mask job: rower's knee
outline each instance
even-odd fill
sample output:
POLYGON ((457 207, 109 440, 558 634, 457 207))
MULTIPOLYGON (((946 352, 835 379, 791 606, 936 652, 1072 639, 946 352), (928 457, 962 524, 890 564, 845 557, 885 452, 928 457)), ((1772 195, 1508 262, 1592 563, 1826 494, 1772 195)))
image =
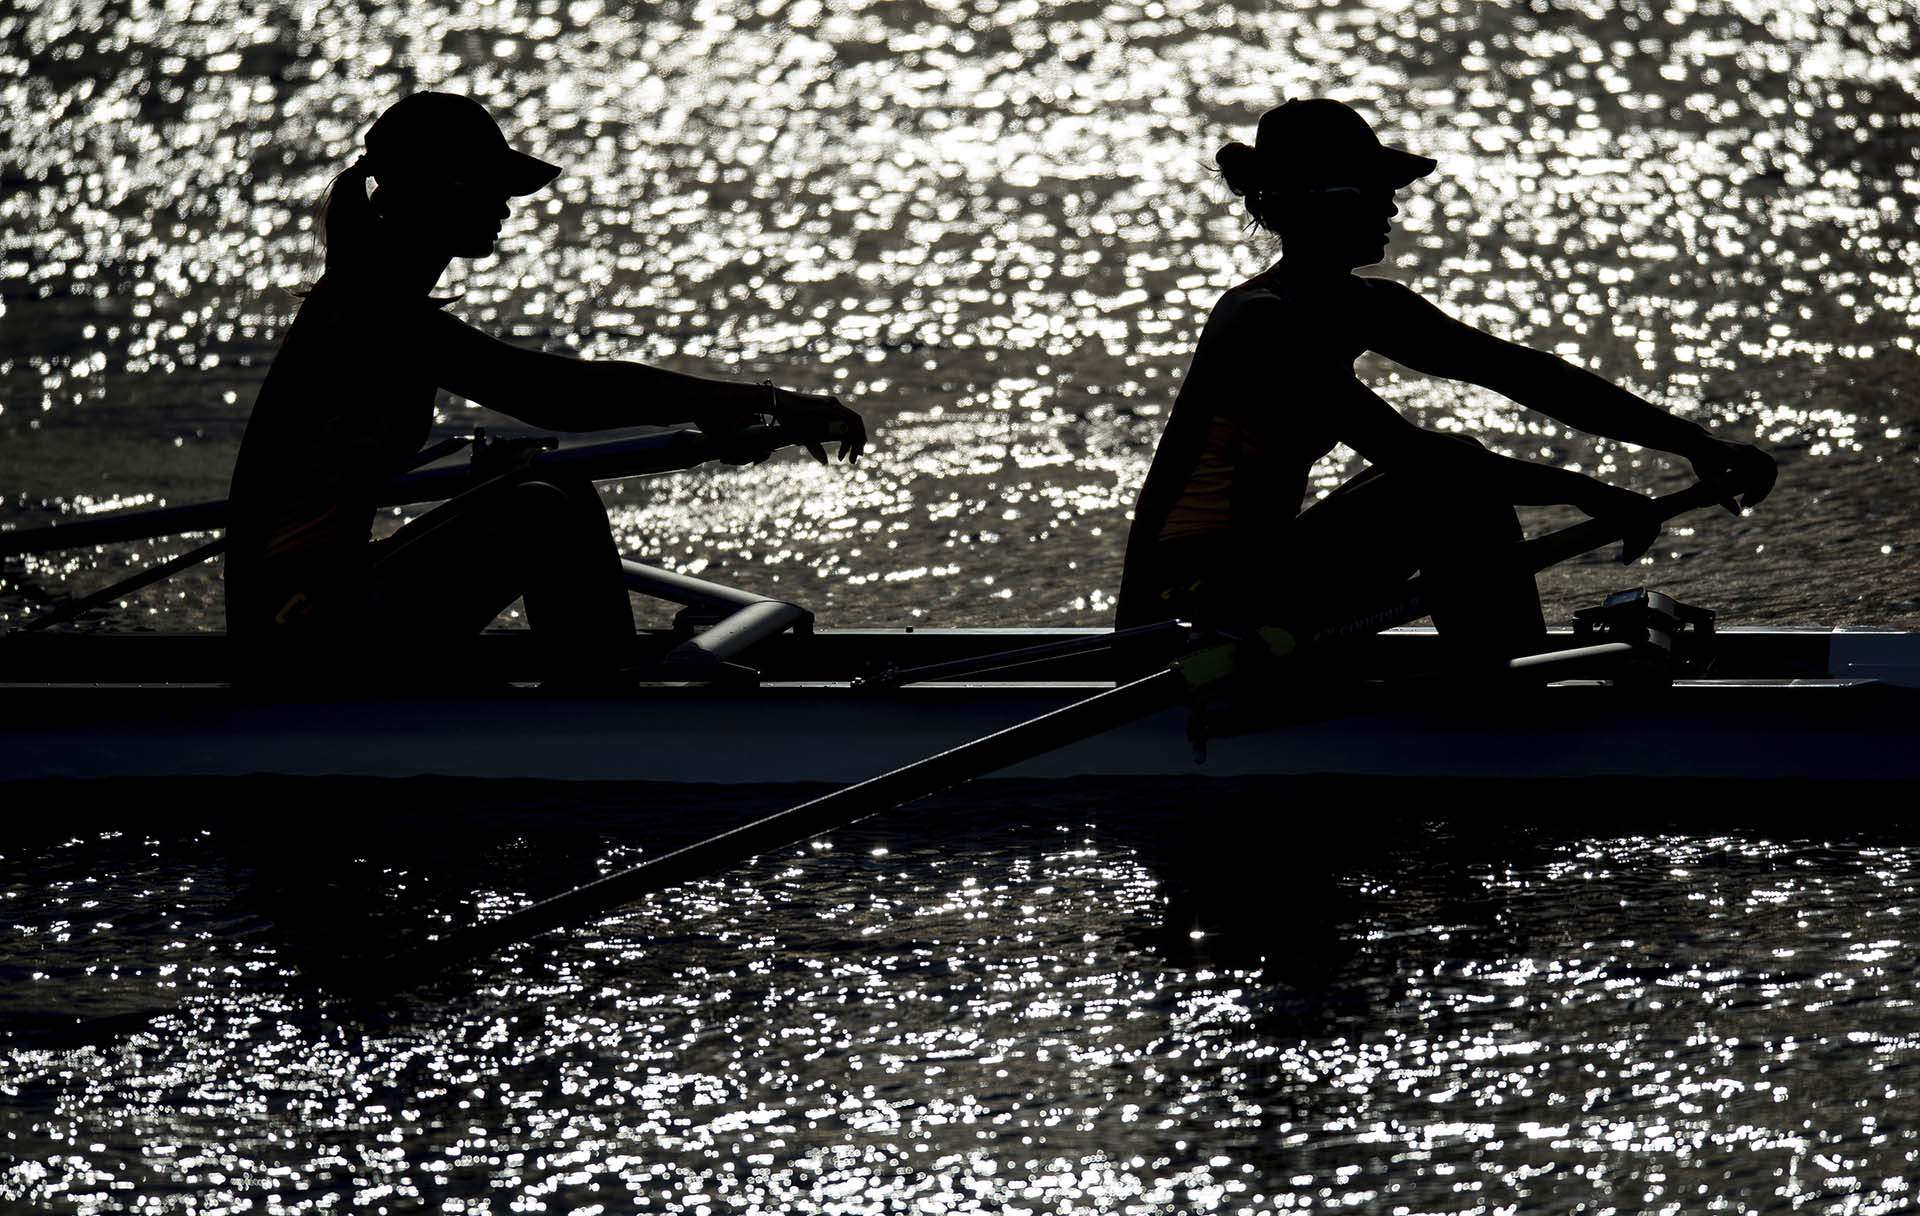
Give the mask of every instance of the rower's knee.
POLYGON ((567 503, 570 499, 566 492, 552 482, 541 480, 528 480, 517 483, 513 488, 511 495, 515 502, 524 509, 536 510, 551 509, 553 505, 567 503))
POLYGON ((1418 515, 1419 527, 1430 536, 1478 542, 1520 539, 1524 534, 1516 507, 1504 498, 1462 488, 1456 488, 1442 493, 1423 505, 1418 515))
POLYGON ((516 484, 509 495, 509 510, 516 523, 524 527, 543 530, 576 525, 584 514, 580 498, 563 486, 543 480, 530 480, 516 484))

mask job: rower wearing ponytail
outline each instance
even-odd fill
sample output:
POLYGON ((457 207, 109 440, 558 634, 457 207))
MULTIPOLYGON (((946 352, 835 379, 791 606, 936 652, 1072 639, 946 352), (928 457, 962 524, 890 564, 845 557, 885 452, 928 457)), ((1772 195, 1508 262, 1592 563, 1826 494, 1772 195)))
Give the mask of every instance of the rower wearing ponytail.
POLYGON ((753 436, 714 447, 723 459, 765 458, 768 440, 753 423, 769 413, 785 435, 826 461, 825 443, 838 442, 842 460, 857 459, 865 443, 865 423, 833 397, 698 376, 632 362, 570 358, 508 344, 453 317, 432 292, 453 259, 494 255, 513 201, 551 185, 561 168, 513 148, 483 106, 467 97, 429 91, 404 98, 385 111, 366 133, 363 153, 336 176, 325 191, 320 220, 325 270, 305 297, 256 397, 231 484, 226 586, 229 633, 253 655, 247 669, 262 678, 351 678, 385 651, 404 667, 451 639, 481 630, 519 596, 553 672, 577 676, 630 663, 634 626, 619 553, 592 482, 502 474, 374 542, 375 511, 392 478, 415 463, 436 426, 436 394, 442 389, 542 430, 584 431, 693 422, 705 430, 753 436))
POLYGON ((363 154, 333 179, 323 195, 320 210, 326 271, 341 270, 357 259, 365 259, 371 255, 376 217, 368 192, 372 169, 370 159, 363 154))

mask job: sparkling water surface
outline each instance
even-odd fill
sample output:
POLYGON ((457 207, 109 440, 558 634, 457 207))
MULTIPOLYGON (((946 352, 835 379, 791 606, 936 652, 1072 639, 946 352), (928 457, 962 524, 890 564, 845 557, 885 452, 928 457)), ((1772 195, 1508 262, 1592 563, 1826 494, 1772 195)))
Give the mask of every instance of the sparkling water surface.
POLYGON ((33 1211, 733 1212, 1903 1212, 1920 1149, 1915 845, 1871 828, 1819 837, 1669 824, 1576 836, 1485 815, 1442 825, 1404 817, 1341 836, 1300 813, 1354 792, 1311 782, 1216 786, 1176 827, 1165 809, 1196 797, 1190 782, 992 784, 655 897, 605 923, 546 939, 425 992, 358 1009, 325 1002, 310 972, 428 929, 446 929, 651 854, 792 797, 779 791, 606 790, 557 802, 550 790, 458 789, 462 831, 421 808, 405 784, 247 783, 249 811, 193 827, 132 826, 39 832, 6 848, 0 874, 7 903, 2 1195, 33 1211), (300 850, 263 825, 262 807, 304 823, 353 826, 353 835, 303 831, 300 850), (65 1031, 74 1012, 118 1019, 65 1031))
MULTIPOLYGON (((1211 173, 1211 153, 1283 96, 1337 95, 1362 107, 1388 139, 1439 159, 1439 173, 1404 192, 1388 273, 1501 336, 1559 351, 1728 436, 1767 443, 1784 465, 1776 498, 1748 517, 1690 516, 1633 571, 1594 556, 1543 578, 1553 616, 1617 587, 1646 581, 1708 603, 1733 622, 1920 623, 1913 578, 1920 500, 1914 395, 1916 70, 1912 14, 1877 0, 1694 0, 1638 6, 1389 0, 1372 3, 726 3, 480 2, 358 6, 25 0, 0 15, 0 173, 0 525, 27 526, 110 508, 220 497, 255 388, 316 264, 312 208, 382 106, 417 87, 459 90, 485 100, 521 145, 568 168, 551 190, 518 206, 496 258, 455 268, 458 314, 525 343, 834 391, 870 416, 879 438, 859 472, 786 460, 607 491, 627 551, 811 604, 826 624, 1099 624, 1109 620, 1129 509, 1206 309, 1274 256, 1211 173)), ((1411 418, 1658 493, 1686 481, 1673 459, 1570 433, 1493 395, 1367 361, 1362 373, 1411 418)), ((175 539, 8 562, 0 602, 8 620, 190 545, 175 539)), ((101 628, 217 629, 222 612, 217 563, 140 594, 101 628)), ((442 431, 513 424, 448 400, 442 431)), ((1315 472, 1320 494, 1357 466, 1341 449, 1315 472)))
MULTIPOLYGON (((824 625, 1104 624, 1130 505, 1207 306, 1272 258, 1209 171, 1212 152, 1282 96, 1339 95, 1441 171, 1404 194, 1389 273, 1492 332, 1558 351, 1782 460, 1776 497, 1748 517, 1689 517, 1635 570, 1594 557, 1542 577, 1552 614, 1641 581, 1707 604, 1729 621, 1920 624, 1912 554, 1920 529, 1913 357, 1916 64, 1911 13, 1867 0, 1657 0, 1651 4, 812 3, 295 5, 16 1, 0 30, 0 527, 221 496, 252 396, 317 261, 312 207, 380 107, 422 86, 482 97, 521 146, 568 167, 550 192, 515 209, 500 256, 455 270, 456 313, 524 343, 838 392, 876 425, 859 471, 782 461, 608 488, 627 551, 814 606, 824 625)), ((1702 829, 1670 795, 1623 798, 1676 818, 1628 831, 1609 810, 1494 806, 1521 827, 1397 820, 1354 841, 1324 834, 1376 792, 1179 786, 986 787, 658 897, 605 924, 544 941, 434 991, 366 1010, 327 1003, 311 974, 414 933, 458 927, 785 802, 734 792, 232 785, 11 787, 0 861, 0 1206, 24 1211, 1095 1212, 1909 1211, 1915 1172, 1914 845, 1821 796, 1818 837, 1770 792, 1700 794, 1722 819, 1765 808, 1786 831, 1702 829)), ((1493 396, 1365 361, 1366 378, 1414 419, 1659 493, 1687 479, 1667 457, 1570 434, 1493 396)), ((172 538, 0 564, 0 625, 192 545, 172 538)), ((138 594, 91 629, 216 629, 223 613, 217 563, 138 594)), ((440 433, 513 423, 449 399, 440 433)), ((1315 471, 1321 493, 1357 466, 1343 449, 1315 471)))

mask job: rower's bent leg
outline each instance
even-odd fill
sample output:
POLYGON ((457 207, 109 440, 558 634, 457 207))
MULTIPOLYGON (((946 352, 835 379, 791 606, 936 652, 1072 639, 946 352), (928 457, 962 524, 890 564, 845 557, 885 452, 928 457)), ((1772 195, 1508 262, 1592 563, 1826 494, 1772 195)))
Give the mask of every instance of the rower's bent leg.
MULTIPOLYGON (((1289 564, 1290 577, 1322 580, 1327 589, 1310 593, 1322 602, 1317 615, 1337 617, 1392 598, 1399 583, 1416 570, 1422 573, 1433 618, 1457 660, 1471 664, 1544 650, 1545 625, 1532 572, 1514 569, 1506 558, 1510 545, 1525 536, 1513 505, 1461 490, 1441 497, 1417 480, 1370 466, 1302 513, 1295 526, 1297 560, 1289 564)), ((1458 435, 1459 442, 1479 444, 1477 440, 1458 435)))
POLYGON ((1502 501, 1465 498, 1441 514, 1421 563, 1434 621, 1455 656, 1470 662, 1538 653, 1546 648, 1546 627, 1533 571, 1515 568, 1507 554, 1525 536, 1514 507, 1502 501))
POLYGON ((499 482, 479 488, 424 515, 381 544, 375 567, 374 628, 412 639, 455 636, 480 631, 517 598, 525 597, 530 622, 554 665, 568 668, 621 662, 634 632, 630 605, 605 510, 590 482, 575 486, 532 480, 499 482))
POLYGON ((602 502, 590 481, 567 485, 536 481, 515 487, 529 569, 524 594, 531 627, 559 649, 579 649, 589 662, 598 648, 607 644, 624 648, 634 635, 632 611, 618 552, 602 502))

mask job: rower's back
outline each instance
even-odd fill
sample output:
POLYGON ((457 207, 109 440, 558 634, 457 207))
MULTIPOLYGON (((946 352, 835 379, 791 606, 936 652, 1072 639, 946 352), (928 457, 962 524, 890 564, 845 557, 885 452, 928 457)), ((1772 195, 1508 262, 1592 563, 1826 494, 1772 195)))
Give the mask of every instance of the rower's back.
POLYGON ((1300 509, 1311 468, 1337 442, 1322 388, 1331 376, 1349 375, 1363 347, 1337 319, 1365 301, 1366 282, 1349 276, 1330 300, 1325 290, 1308 291, 1274 270, 1226 291, 1208 317, 1135 506, 1117 612, 1117 626, 1123 628, 1171 618, 1170 582, 1197 551, 1206 550, 1209 562, 1262 559, 1300 509))
POLYGON ((303 302, 258 394, 235 466, 230 493, 229 553, 226 573, 229 635, 255 639, 322 605, 311 601, 327 593, 348 595, 363 580, 378 495, 395 475, 405 470, 431 431, 437 386, 433 360, 423 357, 427 329, 451 320, 438 312, 439 302, 421 297, 406 298, 324 277, 303 302))

